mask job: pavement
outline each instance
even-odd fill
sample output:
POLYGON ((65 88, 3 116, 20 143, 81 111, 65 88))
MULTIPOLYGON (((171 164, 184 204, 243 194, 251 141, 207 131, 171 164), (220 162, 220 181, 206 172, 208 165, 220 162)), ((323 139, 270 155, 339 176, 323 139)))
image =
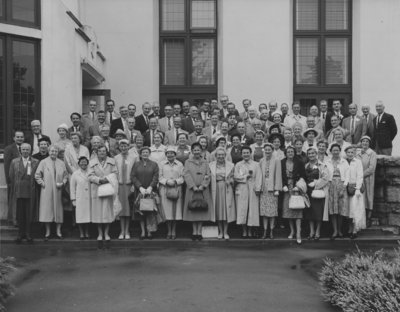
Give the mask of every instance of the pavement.
POLYGON ((339 311, 322 300, 317 278, 325 257, 340 258, 346 253, 357 248, 372 250, 383 248, 392 248, 398 245, 395 240, 346 240, 307 242, 300 246, 287 239, 265 240, 241 240, 235 239, 228 241, 208 240, 201 242, 192 242, 188 239, 140 241, 136 239, 128 242, 111 241, 111 249, 97 250, 95 241, 76 241, 72 240, 41 242, 37 242, 33 245, 16 245, 2 240, 1 249, 1 257, 12 256, 16 258, 18 269, 10 278, 16 286, 16 295, 6 303, 7 311, 53 312, 74 311, 150 311, 191 311, 231 311, 283 311, 310 312, 339 311))

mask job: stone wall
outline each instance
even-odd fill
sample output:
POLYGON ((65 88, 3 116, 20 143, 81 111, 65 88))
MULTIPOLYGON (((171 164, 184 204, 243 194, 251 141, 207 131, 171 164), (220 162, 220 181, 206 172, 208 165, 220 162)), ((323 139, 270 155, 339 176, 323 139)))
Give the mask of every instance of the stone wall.
POLYGON ((376 170, 375 187, 374 209, 373 216, 379 219, 379 225, 400 226, 400 157, 378 156, 377 166, 376 170))

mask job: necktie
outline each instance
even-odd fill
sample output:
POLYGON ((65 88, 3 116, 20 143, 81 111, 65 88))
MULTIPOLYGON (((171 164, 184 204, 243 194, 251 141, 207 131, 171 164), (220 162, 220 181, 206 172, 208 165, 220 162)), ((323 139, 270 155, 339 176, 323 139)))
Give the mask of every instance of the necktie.
POLYGON ((91 118, 93 122, 94 119, 94 112, 91 112, 91 118))
POLYGON ((18 147, 19 154, 21 154, 21 146, 19 144, 18 147))
POLYGON ((171 121, 169 116, 168 119, 168 130, 171 130, 171 121))
POLYGON ((150 144, 151 145, 153 145, 153 142, 154 130, 151 130, 150 144))
POLYGON ((216 128, 214 126, 213 128, 213 134, 217 133, 216 132, 216 128))
POLYGON ((145 118, 146 125, 148 125, 149 121, 148 122, 148 117, 146 115, 145 118))
POLYGON ((325 119, 325 113, 323 113, 323 117, 321 118, 325 119))
POLYGON ((354 131, 355 129, 354 128, 355 124, 355 120, 354 116, 352 116, 351 127, 351 134, 354 135, 354 131))
POLYGON ((130 143, 133 144, 133 133, 134 132, 130 131, 130 135, 131 133, 130 137, 131 139, 130 138, 130 143))
POLYGON ((110 125, 112 122, 113 118, 112 117, 112 113, 108 113, 110 114, 110 125))
POLYGON ((178 139, 178 133, 179 135, 178 129, 176 129, 176 132, 175 143, 178 139))
POLYGON ((381 116, 380 113, 377 117, 376 125, 377 129, 380 121, 381 116))

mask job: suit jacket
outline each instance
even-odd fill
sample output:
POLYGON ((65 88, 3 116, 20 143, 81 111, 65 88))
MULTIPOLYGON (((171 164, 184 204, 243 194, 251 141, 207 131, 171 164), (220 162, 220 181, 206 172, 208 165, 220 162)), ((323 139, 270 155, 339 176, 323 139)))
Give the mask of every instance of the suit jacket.
MULTIPOLYGON (((152 145, 151 138, 150 130, 148 130, 144 133, 143 134, 143 138, 144 142, 143 145, 146 146, 150 147, 152 145)), ((154 134, 157 133, 161 133, 163 136, 164 138, 164 133, 158 130, 155 130, 154 134)))
POLYGON ((397 127, 396 122, 393 115, 384 112, 381 117, 381 119, 378 125, 376 124, 378 116, 375 117, 373 121, 374 123, 374 133, 375 131, 374 140, 374 146, 376 146, 376 142, 379 142, 379 148, 393 148, 392 142, 397 134, 397 127))
MULTIPOLYGON (((85 145, 86 147, 89 143, 91 138, 89 133, 89 129, 87 128, 82 124, 79 127, 79 131, 82 136, 82 140, 81 144, 85 145)), ((68 129, 69 134, 68 138, 70 138, 70 134, 74 132, 74 127, 72 126, 68 129)))
MULTIPOLYGON (((189 133, 191 133, 195 131, 195 129, 193 121, 191 117, 188 117, 182 120, 182 129, 188 132, 189 133)), ((204 126, 204 121, 203 124, 204 126)))
MULTIPOLYGON (((100 129, 100 123, 97 121, 95 121, 91 127, 90 125, 88 132, 89 132, 89 136, 90 140, 93 136, 101 136, 100 129)), ((105 122, 101 125, 103 126, 106 126, 107 124, 105 122)))
POLYGON ((89 127, 93 125, 97 120, 97 114, 95 111, 94 115, 94 119, 93 120, 90 116, 90 113, 86 113, 82 115, 82 123, 84 124, 85 128, 89 129, 89 127))
MULTIPOLYGON (((366 135, 368 135, 371 139, 373 142, 374 136, 375 127, 374 122, 374 118, 377 116, 369 112, 368 119, 368 121, 366 121, 367 125, 367 130, 366 135)), ((361 117, 365 118, 364 116, 361 117)))
POLYGON ((254 142, 253 138, 245 134, 243 138, 243 135, 241 139, 241 144, 244 145, 250 146, 250 145, 254 143, 254 142))
MULTIPOLYGON (((105 123, 110 126, 111 126, 110 121, 110 114, 107 110, 106 112, 106 116, 105 123)), ((119 118, 120 118, 120 114, 114 110, 112 113, 113 119, 113 120, 119 118)))
MULTIPOLYGON (((135 129, 141 132, 143 136, 143 134, 149 129, 148 123, 147 125, 146 120, 143 114, 139 115, 140 116, 135 117, 135 129)), ((149 121, 153 116, 154 115, 149 115, 148 117, 149 121)))
MULTIPOLYGON (((32 149, 33 152, 34 135, 32 132, 28 132, 25 136, 25 142, 31 145, 32 149)), ((45 138, 49 140, 49 141, 51 145, 51 141, 49 137, 43 134, 40 134, 42 138, 45 138)))
MULTIPOLYGON (((188 141, 189 145, 191 145, 196 142, 198 141, 198 137, 196 133, 197 132, 193 132, 189 134, 188 141)), ((203 133, 200 135, 198 136, 202 136, 204 135, 203 133)))
MULTIPOLYGON (((327 112, 325 122, 325 133, 327 133, 332 127, 331 122, 331 118, 334 114, 334 112, 330 111, 331 112, 327 112)), ((344 118, 348 117, 348 115, 347 115, 342 112, 341 111, 340 122, 340 126, 342 126, 342 122, 344 118)))
POLYGON ((124 126, 121 116, 120 118, 114 119, 111 124, 110 129, 110 136, 113 137, 118 129, 120 129, 124 131, 124 126))
POLYGON ((13 143, 5 147, 4 152, 4 170, 6 178, 7 185, 8 185, 12 182, 11 181, 9 177, 9 173, 12 160, 16 158, 20 157, 20 153, 16 143, 13 143))
MULTIPOLYGON (((164 144, 165 146, 172 145, 170 146, 175 146, 177 142, 176 139, 176 131, 177 129, 173 129, 165 132, 164 140, 164 144)), ((179 133, 184 133, 188 135, 188 132, 182 129, 178 129, 178 132, 179 133)))
POLYGON ((351 133, 351 127, 352 117, 350 116, 345 118, 344 118, 342 122, 342 127, 350 132, 349 133, 349 134, 346 141, 347 141, 353 144, 358 144, 361 138, 361 137, 365 135, 367 131, 367 125, 366 121, 363 117, 357 116, 355 116, 355 123, 354 127, 355 127, 353 135, 351 133))
POLYGON ((174 127, 173 120, 173 116, 171 116, 170 119, 170 125, 171 129, 169 129, 168 122, 168 117, 165 117, 161 118, 158 120, 159 128, 160 131, 165 133, 170 130, 174 130, 175 129, 174 127))
MULTIPOLYGON (((228 113, 225 114, 223 109, 221 107, 220 112, 220 117, 221 121, 222 119, 226 119, 228 113)), ((240 116, 238 111, 239 110, 235 109, 234 114, 239 117, 240 116)))
POLYGON ((211 125, 203 129, 203 133, 208 139, 210 143, 211 141, 215 135, 216 135, 220 132, 220 128, 219 124, 216 128, 216 132, 214 135, 212 132, 212 127, 211 125))
POLYGON ((117 141, 113 138, 109 137, 107 141, 106 141, 105 141, 106 148, 108 146, 107 150, 110 157, 113 157, 118 154, 118 145, 117 141), (108 144, 107 144, 106 142, 108 142, 108 144))
POLYGON ((138 136, 142 136, 142 133, 141 135, 140 131, 134 129, 132 130, 127 129, 125 132, 127 134, 127 138, 128 140, 131 144, 133 143, 132 140, 135 141, 138 136), (132 138, 131 135, 131 131, 132 133, 132 138))

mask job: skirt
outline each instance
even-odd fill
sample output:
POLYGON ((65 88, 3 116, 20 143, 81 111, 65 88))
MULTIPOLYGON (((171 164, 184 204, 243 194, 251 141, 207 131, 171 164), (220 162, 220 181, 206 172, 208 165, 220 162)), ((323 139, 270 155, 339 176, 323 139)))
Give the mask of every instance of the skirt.
POLYGON ((329 215, 340 215, 345 217, 349 217, 349 208, 348 204, 347 191, 343 183, 340 178, 333 178, 329 188, 329 192, 328 196, 329 200, 328 203, 328 207, 329 215))
POLYGON ((290 209, 289 206, 290 192, 285 192, 283 196, 282 213, 282 217, 286 219, 302 219, 303 217, 303 209, 290 209))
POLYGON ((363 195, 359 196, 354 195, 349 197, 349 205, 350 209, 349 213, 349 217, 353 219, 353 223, 355 231, 357 232, 362 229, 366 229, 366 212, 364 203, 364 199, 363 195))
POLYGON ((309 221, 323 221, 323 215, 325 202, 325 198, 321 199, 312 198, 311 196, 311 192, 307 195, 309 195, 310 201, 310 207, 305 209, 304 210, 304 219, 305 219, 309 221))
POLYGON ((277 217, 278 215, 278 196, 274 196, 274 192, 270 191, 268 191, 265 189, 261 195, 260 198, 260 216, 267 217, 277 217))
POLYGON ((131 185, 123 184, 119 184, 118 193, 118 197, 121 203, 122 209, 121 213, 118 215, 121 217, 130 217, 131 215, 131 210, 129 201, 129 197, 130 193, 131 185))
POLYGON ((226 193, 226 185, 225 181, 218 181, 216 185, 216 200, 215 204, 216 210, 216 221, 227 221, 228 217, 227 216, 226 193))

